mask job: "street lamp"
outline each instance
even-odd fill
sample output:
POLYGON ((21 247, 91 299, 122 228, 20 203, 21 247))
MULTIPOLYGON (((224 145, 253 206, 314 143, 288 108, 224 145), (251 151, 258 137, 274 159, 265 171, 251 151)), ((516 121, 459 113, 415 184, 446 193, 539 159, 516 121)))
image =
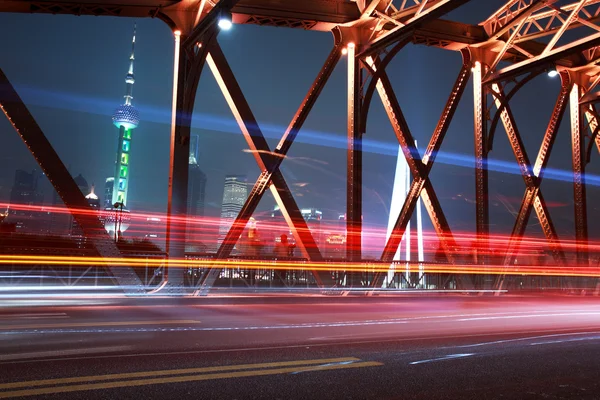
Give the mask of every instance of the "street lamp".
POLYGON ((116 202, 113 206, 115 210, 115 243, 116 241, 117 243, 120 238, 121 234, 120 233, 124 203, 122 201, 120 202, 116 202))
POLYGON ((548 77, 553 78, 557 76, 558 76, 558 71, 555 69, 551 69, 553 70, 548 71, 548 77))
POLYGON ((218 23, 219 28, 223 30, 230 30, 233 24, 232 21, 232 15, 230 11, 226 10, 221 10, 219 14, 218 23))

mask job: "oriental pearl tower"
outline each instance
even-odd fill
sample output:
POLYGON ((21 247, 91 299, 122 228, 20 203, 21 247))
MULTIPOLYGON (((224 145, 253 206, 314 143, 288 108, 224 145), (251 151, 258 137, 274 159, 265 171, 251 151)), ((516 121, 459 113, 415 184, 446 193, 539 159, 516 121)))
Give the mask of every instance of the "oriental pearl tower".
POLYGON ((140 120, 138 111, 132 104, 133 97, 132 94, 134 82, 134 55, 136 26, 134 26, 131 54, 129 58, 129 69, 125 78, 126 86, 126 93, 124 97, 125 101, 115 111, 112 118, 113 123, 119 130, 118 142, 114 176, 107 178, 107 185, 112 181, 112 197, 107 193, 107 199, 105 199, 106 207, 105 229, 110 233, 119 235, 129 227, 130 220, 129 211, 126 207, 130 172, 130 155, 132 136, 132 130, 136 128, 139 124, 140 120))

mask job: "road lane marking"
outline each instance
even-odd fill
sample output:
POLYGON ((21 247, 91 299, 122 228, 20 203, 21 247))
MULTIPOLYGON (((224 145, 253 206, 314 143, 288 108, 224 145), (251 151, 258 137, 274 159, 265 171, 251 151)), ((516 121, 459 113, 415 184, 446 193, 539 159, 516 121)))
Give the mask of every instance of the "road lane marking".
POLYGON ((133 346, 113 346, 109 347, 95 347, 89 348, 71 349, 47 351, 34 352, 0 355, 0 361, 22 360, 29 359, 34 359, 37 357, 69 356, 71 355, 88 354, 125 351, 131 350, 133 346))
MULTIPOLYGON (((64 386, 50 387, 2 392, 0 392, 0 398, 6 398, 63 393, 104 389, 108 389, 174 383, 192 382, 210 380, 249 377, 263 376, 303 372, 314 367, 310 366, 306 367, 296 366, 283 368, 263 369, 246 371, 226 372, 198 375, 178 376, 172 377, 109 382, 64 386)), ((381 362, 359 362, 348 364, 336 364, 325 366, 318 371, 371 367, 384 365, 381 362)))
POLYGON ((193 320, 159 320, 155 321, 122 321, 100 322, 59 323, 32 324, 16 325, 8 325, 0 326, 0 330, 31 329, 54 328, 66 328, 89 327, 123 326, 142 325, 156 325, 179 324, 199 324, 201 321, 193 320))
POLYGON ((432 362, 441 361, 460 358, 468 357, 474 355, 474 353, 465 353, 461 354, 453 354, 438 358, 428 359, 411 362, 408 364, 413 365, 414 365, 432 362))
POLYGON ((183 369, 150 371, 116 374, 63 378, 43 380, 38 380, 0 384, 0 390, 25 387, 53 385, 97 381, 124 379, 173 375, 193 374, 198 373, 217 372, 279 367, 320 364, 361 361, 360 359, 352 357, 345 357, 343 358, 322 359, 308 360, 299 360, 279 362, 232 365, 183 369))
POLYGON ((0 319, 60 319, 69 318, 66 313, 25 313, 23 314, 4 314, 0 315, 0 319))
POLYGON ((598 315, 600 315, 600 312, 571 312, 569 313, 550 313, 536 314, 514 315, 501 315, 497 316, 481 317, 466 318, 455 320, 460 322, 469 321, 483 320, 506 319, 527 318, 542 317, 571 316, 598 315))
MULTIPOLYGON (((0 362, 0 364, 12 364, 33 363, 98 359, 125 358, 134 358, 154 356, 168 356, 179 355, 228 353, 247 352, 286 349, 295 349, 311 347, 328 347, 332 346, 332 342, 328 341, 327 342, 315 343, 308 342, 295 345, 264 346, 240 348, 193 350, 165 352, 150 352, 130 354, 108 355, 95 355, 92 357, 66 357, 50 359, 39 359, 29 360, 0 362)), ((498 332, 462 335, 424 336, 387 339, 368 340, 336 341, 335 346, 350 346, 370 344, 417 342, 445 339, 464 339, 483 338, 493 336, 499 336, 498 332)), ((505 341, 515 341, 528 340, 541 337, 550 336, 556 336, 582 334, 596 334, 600 333, 598 330, 577 333, 573 332, 573 328, 562 328, 564 329, 517 331, 513 331, 503 332, 506 336, 524 334, 530 334, 552 332, 567 332, 562 334, 539 336, 531 336, 514 339, 510 339, 505 341)), ((472 347, 504 342, 502 341, 496 341, 465 345, 449 346, 436 347, 439 349, 468 347, 472 347)), ((596 329, 593 325, 584 329, 596 329)))

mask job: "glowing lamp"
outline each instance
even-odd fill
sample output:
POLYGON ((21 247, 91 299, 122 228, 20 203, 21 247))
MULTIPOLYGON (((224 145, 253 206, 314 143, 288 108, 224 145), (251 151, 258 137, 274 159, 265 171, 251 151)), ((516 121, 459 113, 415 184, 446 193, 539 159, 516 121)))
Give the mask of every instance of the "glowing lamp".
POLYGON ((557 76, 558 75, 558 71, 555 70, 555 69, 548 71, 548 77, 553 78, 557 76))
POLYGON ((347 48, 343 48, 341 52, 343 54, 341 55, 346 55, 348 51, 348 50, 347 48))
POLYGON ((230 30, 233 24, 232 20, 232 16, 230 12, 225 10, 222 10, 219 15, 218 21, 218 25, 220 29, 225 30, 230 30))

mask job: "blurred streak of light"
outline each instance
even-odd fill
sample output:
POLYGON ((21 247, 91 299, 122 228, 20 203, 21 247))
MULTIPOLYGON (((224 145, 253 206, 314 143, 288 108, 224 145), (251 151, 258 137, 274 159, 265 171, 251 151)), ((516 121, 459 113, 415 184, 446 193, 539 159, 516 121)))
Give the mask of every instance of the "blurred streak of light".
MULTIPOLYGON (((183 268, 217 268, 236 269, 240 268, 249 269, 291 269, 300 270, 376 272, 387 272, 390 264, 371 262, 358 263, 336 262, 328 263, 279 261, 271 263, 263 261, 245 260, 221 260, 161 259, 109 258, 74 256, 39 256, 17 255, 0 255, 0 264, 25 265, 114 266, 145 267, 160 267, 165 266, 183 268)), ((531 265, 517 265, 508 267, 504 265, 481 265, 461 264, 449 265, 425 263, 406 264, 407 271, 417 273, 474 274, 558 276, 600 277, 600 268, 595 267, 571 265, 567 266, 531 265)))
MULTIPOLYGON (((22 85, 16 85, 19 92, 26 100, 28 104, 72 111, 77 111, 108 116, 112 114, 113 106, 112 101, 87 97, 66 93, 50 92, 22 85)), ((322 132, 303 128, 302 135, 298 135, 298 142, 342 149, 346 149, 346 135, 339 133, 322 132)), ((198 113, 194 113, 192 120, 192 127, 219 132, 240 133, 237 123, 232 119, 198 113)), ((436 158, 436 163, 471 168, 475 166, 475 158, 469 155, 440 151, 436 158)), ((386 155, 397 157, 397 144, 373 140, 366 137, 363 141, 363 152, 386 155)), ((166 124, 170 124, 171 111, 141 104, 136 106, 145 117, 144 121, 166 124)), ((490 158, 488 162, 488 170, 521 176, 521 172, 517 163, 490 158)), ((546 168, 544 173, 545 179, 572 182, 572 171, 546 168)), ((277 125, 263 123, 260 128, 266 137, 279 139, 285 128, 277 125)), ((586 173, 586 181, 587 185, 600 186, 600 176, 586 173)))

